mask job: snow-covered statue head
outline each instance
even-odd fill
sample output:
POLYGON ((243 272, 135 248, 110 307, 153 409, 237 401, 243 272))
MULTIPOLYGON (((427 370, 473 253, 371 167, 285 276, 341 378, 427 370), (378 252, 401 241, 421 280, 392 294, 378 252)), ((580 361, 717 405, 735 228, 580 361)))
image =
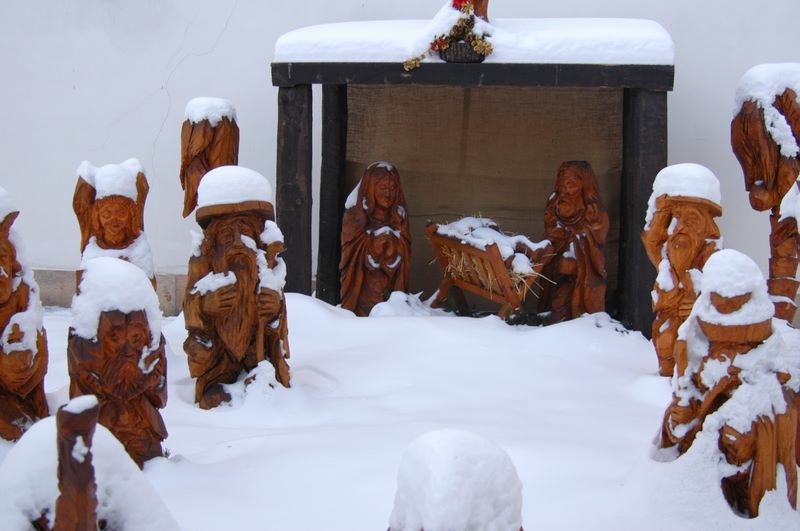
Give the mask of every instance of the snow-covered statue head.
POLYGON ((73 208, 80 224, 82 262, 101 256, 120 258, 129 261, 142 269, 155 286, 155 279, 151 251, 144 232, 144 209, 149 187, 141 164, 135 159, 129 159, 120 164, 110 164, 98 168, 85 161, 77 168, 78 177, 73 199, 73 208))
POLYGON ((410 269, 410 249, 411 245, 407 206, 397 169, 388 162, 380 161, 372 164, 366 169, 360 182, 347 199, 341 234, 342 254, 340 265, 340 294, 343 307, 361 316, 367 316, 375 305, 388 299, 392 291, 407 291, 410 269))
POLYGON ((223 98, 199 97, 188 101, 185 111, 185 118, 181 132, 181 158, 180 181, 185 193, 183 214, 185 218, 196 208, 198 187, 201 179, 208 171, 221 166, 238 164, 239 130, 236 120, 236 112, 231 102, 223 98))
POLYGON ((279 254, 283 249, 283 236, 275 223, 271 187, 265 178, 253 170, 236 166, 224 166, 208 172, 200 181, 196 219, 205 232, 196 238, 195 247, 189 262, 188 282, 184 302, 185 319, 188 335, 184 347, 188 357, 191 376, 197 378, 195 399, 202 408, 209 409, 231 398, 222 385, 236 382, 241 373, 254 369, 258 363, 267 360, 274 366, 276 379, 284 386, 289 387, 289 369, 285 359, 289 357, 287 320, 283 288, 285 283, 286 267, 279 254))
POLYGON ((73 320, 69 332, 67 359, 70 378, 70 397, 88 394, 96 395, 100 403, 99 422, 105 426, 122 442, 130 456, 141 467, 146 460, 162 455, 161 442, 168 435, 158 410, 166 405, 167 397, 165 341, 161 331, 161 314, 157 296, 149 280, 141 269, 123 260, 109 257, 100 257, 85 262, 79 291, 72 301, 73 320))
POLYGON ((16 440, 35 421, 48 415, 48 408, 45 397, 43 380, 47 369, 48 358, 46 334, 42 326, 43 309, 40 302, 38 286, 34 279, 32 270, 26 265, 22 253, 20 238, 11 227, 20 213, 12 204, 7 192, 0 187, 0 330, 2 334, 0 338, 0 437, 9 440, 16 440))
POLYGON ((704 265, 709 256, 718 249, 720 234, 715 218, 721 216, 719 181, 711 171, 701 165, 688 163, 665 167, 655 178, 648 208, 642 240, 651 261, 658 271, 653 291, 653 308, 655 317, 652 328, 652 337, 658 358, 660 375, 671 376, 674 369, 673 350, 679 327, 687 319, 699 291, 698 280, 704 265))
POLYGON ((797 489, 797 393, 800 388, 800 353, 785 347, 780 334, 773 329, 773 305, 760 269, 749 257, 735 250, 720 250, 712 255, 705 264, 701 292, 688 319, 681 327, 675 353, 677 366, 673 382, 673 399, 665 414, 660 441, 661 448, 674 448, 677 454, 683 454, 698 446, 699 455, 711 455, 708 464, 710 472, 719 474, 723 495, 736 513, 749 517, 757 517, 761 499, 766 491, 777 489, 777 481, 784 481, 790 504, 795 508, 797 489))

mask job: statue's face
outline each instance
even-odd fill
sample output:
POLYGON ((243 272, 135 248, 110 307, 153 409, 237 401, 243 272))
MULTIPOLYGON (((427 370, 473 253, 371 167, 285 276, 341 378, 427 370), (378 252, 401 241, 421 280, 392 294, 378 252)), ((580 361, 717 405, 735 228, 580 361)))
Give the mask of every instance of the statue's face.
POLYGON ((667 255, 672 266, 677 272, 682 273, 691 268, 694 261, 708 236, 706 228, 708 224, 706 218, 710 214, 702 210, 699 206, 691 204, 677 204, 672 207, 674 227, 672 233, 667 235, 667 255))
POLYGON ((254 270, 255 264, 255 252, 246 246, 242 239, 242 235, 258 242, 260 235, 256 226, 249 217, 242 215, 235 215, 221 218, 212 222, 216 226, 210 227, 214 235, 215 258, 214 270, 218 272, 231 271, 235 272, 243 269, 254 270))
POLYGON ((581 212, 583 208, 583 201, 582 197, 583 191, 583 185, 580 177, 576 174, 574 169, 568 167, 564 169, 559 173, 556 186, 557 200, 557 211, 559 216, 567 217, 571 217, 581 212))
POLYGON ((0 245, 0 274, 0 303, 4 303, 8 301, 13 290, 13 270, 15 259, 15 253, 14 248, 11 243, 6 241, 0 245))
POLYGON ((387 210, 393 206, 397 200, 398 188, 397 184, 393 178, 386 176, 377 181, 374 188, 375 202, 380 208, 387 210))
POLYGON ((105 200, 113 198, 102 198, 95 203, 97 227, 95 229, 97 237, 108 247, 116 247, 128 243, 132 239, 132 215, 135 205, 132 200, 126 198, 114 197, 113 200, 105 200))
POLYGON ((138 361, 144 348, 150 345, 150 334, 149 325, 144 311, 137 311, 126 314, 119 311, 108 311, 101 314, 98 330, 98 337, 102 343, 104 354, 118 358, 132 358, 138 361))

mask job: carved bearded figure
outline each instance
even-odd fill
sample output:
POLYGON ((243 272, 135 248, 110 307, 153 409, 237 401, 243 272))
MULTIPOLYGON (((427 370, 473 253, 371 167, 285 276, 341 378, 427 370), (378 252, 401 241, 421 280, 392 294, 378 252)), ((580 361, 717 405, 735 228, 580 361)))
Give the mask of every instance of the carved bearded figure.
POLYGON ((398 172, 391 164, 381 161, 372 164, 367 168, 357 188, 353 191, 348 199, 342 225, 342 254, 339 268, 341 285, 340 292, 343 308, 350 310, 360 316, 367 316, 375 305, 386 300, 392 291, 407 291, 410 268, 410 237, 407 208, 398 172))
POLYGON ((31 270, 25 263, 20 248, 21 240, 11 227, 19 213, 12 205, 7 192, 0 187, 0 290, 0 398, 0 437, 9 440, 17 440, 30 425, 49 414, 44 391, 44 377, 47 370, 48 356, 46 335, 42 325, 43 310, 39 297, 39 289, 31 270))
POLYGON ((779 478, 778 465, 783 469, 789 503, 795 508, 797 489, 796 434, 797 424, 796 394, 800 386, 800 355, 785 346, 776 326, 786 327, 781 321, 772 319, 774 308, 758 266, 746 256, 734 250, 720 250, 708 258, 702 280, 702 290, 689 317, 680 330, 675 353, 677 365, 673 383, 673 399, 664 416, 660 444, 661 448, 673 448, 681 455, 697 444, 705 444, 705 451, 718 452, 720 459, 712 458, 709 465, 716 466, 724 496, 736 513, 749 517, 757 516, 761 499, 766 491, 776 489, 779 478))
POLYGON ((270 185, 263 176, 247 168, 227 166, 215 169, 204 176, 199 186, 197 220, 204 231, 189 263, 189 273, 184 308, 188 336, 184 344, 191 375, 197 379, 195 398, 201 408, 209 409, 231 399, 222 385, 236 382, 241 374, 252 370, 262 361, 268 360, 274 367, 276 380, 288 388, 290 383, 289 368, 285 360, 289 357, 288 334, 285 300, 283 294, 286 270, 284 262, 278 255, 283 249, 283 236, 275 223, 270 185))
MULTIPOLYGON (((142 167, 138 160, 130 159, 120 164, 110 164, 98 168, 85 161, 77 168, 78 178, 73 198, 73 208, 80 224, 82 262, 101 256, 119 258, 132 263, 144 271, 155 288, 156 284, 151 250, 144 231, 144 209, 149 187, 142 167)), ((81 265, 77 274, 77 284, 80 284, 81 265)))
POLYGON ((674 368, 673 352, 679 328, 689 315, 699 292, 699 280, 704 265, 709 256, 719 249, 720 232, 713 218, 721 216, 719 181, 709 169, 696 164, 679 164, 663 169, 655 178, 642 239, 649 258, 658 271, 652 294, 655 317, 652 327, 652 339, 658 359, 660 375, 672 376, 674 368))
POLYGON ((552 323, 574 318, 586 313, 603 312, 605 307, 606 277, 604 246, 609 227, 609 218, 601 202, 597 181, 591 166, 586 161, 571 161, 562 163, 558 171, 555 188, 545 207, 544 217, 545 229, 543 239, 549 244, 544 248, 529 254, 535 262, 545 262, 542 275, 554 281, 555 285, 545 282, 539 301, 539 311, 551 311, 548 321, 552 323))
POLYGON ((167 395, 165 341, 160 329, 161 315, 156 294, 144 273, 138 268, 129 263, 116 258, 100 257, 85 262, 80 288, 72 303, 73 321, 69 333, 67 357, 70 380, 70 397, 92 394, 100 401, 99 422, 108 428, 122 443, 131 457, 140 467, 149 459, 162 455, 161 442, 168 435, 158 410, 166 405, 167 395))

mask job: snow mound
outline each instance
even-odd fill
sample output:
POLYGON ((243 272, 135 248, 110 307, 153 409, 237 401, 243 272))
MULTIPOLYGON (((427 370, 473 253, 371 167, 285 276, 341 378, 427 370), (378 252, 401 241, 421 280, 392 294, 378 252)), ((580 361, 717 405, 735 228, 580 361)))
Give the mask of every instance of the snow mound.
MULTIPOLYGON (((6 531, 26 531, 31 528, 30 522, 40 517, 47 509, 52 524, 55 505, 58 495, 57 472, 58 464, 55 417, 51 416, 34 424, 11 449, 0 465, 0 513, 2 520, 2 529, 6 531)), ((98 518, 107 520, 108 528, 126 531, 172 531, 180 528, 145 476, 127 454, 123 446, 104 426, 97 424, 91 449, 97 487, 98 507, 98 518)))
POLYGON ((212 97, 198 97, 190 100, 187 104, 184 117, 192 123, 198 123, 204 120, 208 120, 212 127, 216 127, 223 118, 227 118, 232 121, 236 121, 236 111, 232 103, 227 99, 212 97))
POLYGON ((394 508, 390 518, 391 531, 447 530, 470 531, 518 531, 521 527, 522 486, 515 468, 508 455, 495 444, 472 433, 456 430, 446 429, 426 433, 414 440, 408 447, 402 459, 398 474, 398 485, 394 508))
POLYGON ((430 305, 432 298, 427 301, 421 301, 421 292, 416 294, 412 294, 396 291, 391 293, 387 301, 376 304, 370 312, 370 317, 385 317, 402 316, 406 317, 417 316, 452 316, 455 315, 442 309, 432 308, 430 305))
POLYGON ((668 166, 661 170, 654 179, 653 191, 648 201, 648 207, 645 222, 645 230, 648 229, 655 213, 657 198, 663 195, 699 198, 711 201, 719 206, 721 202, 720 182, 713 172, 704 166, 693 163, 683 163, 668 166))
POLYGON ((72 302, 73 318, 71 326, 75 334, 88 340, 96 340, 99 321, 102 312, 116 310, 126 313, 141 310, 145 310, 151 334, 151 348, 158 348, 161 336, 161 314, 158 298, 148 278, 141 269, 130 263, 116 258, 100 257, 88 261, 84 264, 83 275, 78 294, 74 296, 72 302))
POLYGON ((136 185, 136 178, 139 173, 144 174, 144 170, 139 160, 132 158, 118 164, 110 164, 97 168, 88 161, 83 161, 77 169, 77 175, 93 187, 96 191, 95 199, 116 195, 124 196, 136 201, 138 195, 136 185))
POLYGON ((10 194, 2 187, 0 187, 0 221, 4 220, 10 213, 19 211, 12 200, 10 194))
POLYGON ((200 183, 198 190, 198 208, 216 205, 233 204, 249 201, 261 201, 273 204, 273 194, 270 184, 264 176, 253 170, 240 166, 229 165, 216 168, 205 174, 200 183))
POLYGON ((128 247, 118 249, 116 248, 103 248, 98 245, 96 237, 92 236, 89 240, 82 254, 80 269, 84 269, 87 262, 99 257, 107 257, 116 258, 128 261, 143 270, 149 278, 153 278, 155 273, 152 254, 148 239, 143 231, 128 247))
POLYGON ((759 64, 748 70, 740 80, 737 87, 735 99, 734 116, 739 113, 745 101, 754 101, 764 112, 764 124, 775 142, 779 145, 783 156, 792 157, 800 155, 800 148, 785 117, 772 106, 775 98, 783 93, 787 88, 793 90, 797 95, 800 102, 800 63, 759 64))

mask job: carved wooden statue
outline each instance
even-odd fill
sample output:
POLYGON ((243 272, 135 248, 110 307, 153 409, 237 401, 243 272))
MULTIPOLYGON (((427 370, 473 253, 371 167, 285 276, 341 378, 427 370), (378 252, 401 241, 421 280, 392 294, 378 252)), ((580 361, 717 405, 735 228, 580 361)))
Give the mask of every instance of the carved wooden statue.
POLYGON ((411 244, 407 207, 398 172, 391 164, 381 161, 372 164, 367 168, 357 188, 348 199, 343 219, 341 236, 342 254, 339 267, 341 284, 340 291, 343 308, 350 310, 361 316, 368 316, 374 305, 386 300, 391 292, 408 290, 411 244))
POLYGON ((48 356, 46 335, 42 325, 43 311, 39 297, 39 291, 31 270, 24 262, 24 258, 18 255, 16 247, 20 239, 11 227, 19 212, 12 208, 7 193, 0 187, 0 213, 3 217, 0 227, 0 330, 2 334, 0 338, 0 437, 9 440, 17 440, 30 425, 49 414, 44 391, 44 377, 47 370, 48 356))
POLYGON ((544 262, 542 275, 555 283, 544 282, 539 301, 539 312, 550 311, 548 322, 554 323, 574 318, 586 313, 602 312, 605 308, 606 276, 604 249, 606 237, 609 229, 609 217, 602 204, 596 178, 590 165, 584 161, 569 161, 561 164, 558 171, 555 189, 546 203, 544 215, 545 229, 543 239, 549 241, 549 245, 537 251, 527 253, 535 263, 544 262))
POLYGON ((215 169, 204 176, 199 186, 196 219, 204 231, 202 240, 189 262, 188 283, 183 305, 188 336, 184 344, 191 375, 197 379, 195 397, 201 408, 208 409, 231 399, 221 385, 235 382, 243 371, 249 371, 266 359, 274 366, 276 380, 288 388, 290 383, 289 367, 286 362, 289 352, 286 304, 283 293, 286 269, 283 261, 278 255, 283 249, 283 236, 275 223, 270 186, 263 176, 247 168, 228 166, 215 169), (231 190, 237 192, 230 196, 225 195, 231 190))
POLYGON ((475 15, 487 21, 488 21, 488 8, 489 0, 453 0, 452 5, 455 8, 461 10, 464 5, 468 3, 472 4, 474 11, 475 15))
MULTIPOLYGON (((120 258, 140 267, 147 275, 155 288, 156 284, 151 251, 144 230, 144 209, 149 187, 142 167, 138 160, 130 159, 120 164, 111 164, 98 168, 85 161, 77 168, 78 178, 73 198, 73 208, 80 224, 82 262, 101 256, 120 258)), ((77 272, 77 284, 80 285, 80 271, 77 272)))
POLYGON ((115 258, 101 257, 86 262, 79 293, 73 301, 73 322, 69 334, 67 357, 70 380, 70 397, 88 394, 96 395, 100 403, 99 419, 122 443, 133 460, 141 467, 146 460, 162 455, 161 443, 168 434, 158 410, 166 406, 167 396, 165 342, 160 330, 161 315, 157 296, 141 270, 124 261, 115 258))
POLYGON ((675 352, 678 377, 673 380, 673 401, 666 411, 662 427, 661 448, 675 447, 681 455, 698 442, 697 434, 702 431, 712 436, 712 441, 704 440, 710 451, 718 451, 730 467, 720 464, 721 488, 727 501, 737 513, 751 517, 757 516, 760 502, 766 491, 776 489, 779 464, 784 472, 789 503, 795 508, 797 488, 796 439, 797 416, 796 395, 800 364, 796 354, 785 347, 779 334, 773 334, 772 319, 774 309, 759 269, 748 257, 732 250, 722 250, 713 254, 706 263, 703 279, 704 288, 682 330, 683 340, 678 341, 675 352))
MULTIPOLYGON (((795 300, 799 282, 795 280, 798 263, 798 233, 795 218, 781 219, 781 201, 795 184, 800 172, 800 154, 797 150, 797 145, 800 141, 800 104, 795 90, 787 87, 771 101, 764 101, 757 96, 744 93, 736 96, 744 102, 731 124, 731 141, 734 152, 743 170, 751 206, 758 211, 770 210, 770 242, 771 254, 769 262, 769 291, 775 298, 776 316, 791 322, 796 312, 795 300), (783 138, 772 136, 781 121, 786 128, 783 138)), ((760 76, 758 66, 746 74, 745 79, 760 76)))
POLYGON ((185 218, 195 209, 197 202, 197 191, 201 179, 208 171, 221 166, 238 164, 239 134, 235 109, 229 101, 219 98, 193 98, 187 105, 181 132, 181 155, 180 182, 185 193, 183 214, 185 218))
POLYGON ((648 212, 648 218, 642 238, 648 257, 659 272, 653 290, 653 309, 655 316, 652 327, 652 339, 658 358, 660 375, 672 376, 675 363, 673 353, 679 327, 688 318, 700 288, 696 283, 708 257, 718 249, 719 229, 714 219, 720 216, 722 211, 719 205, 719 182, 711 172, 702 166, 691 164, 681 164, 665 168, 656 176, 648 212), (684 182, 687 186, 679 186, 675 184, 684 182))

